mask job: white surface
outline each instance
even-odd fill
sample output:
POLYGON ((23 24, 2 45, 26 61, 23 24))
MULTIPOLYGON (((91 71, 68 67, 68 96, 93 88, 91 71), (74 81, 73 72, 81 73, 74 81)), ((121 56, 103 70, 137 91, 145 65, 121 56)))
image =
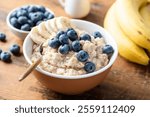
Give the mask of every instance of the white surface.
MULTIPOLYGON (((3 117, 149 117, 150 115, 149 107, 150 103, 150 101, 146 100, 141 101, 135 100, 125 100, 127 101, 120 100, 116 101, 110 100, 67 100, 44 100, 46 101, 28 100, 21 101, 13 100, 1 100, 0 103, 1 104, 0 109, 0 116, 3 117), (51 108, 52 106, 55 108, 62 108, 66 106, 69 107, 69 112, 71 113, 51 113, 53 112, 47 113, 45 111, 44 115, 43 113, 15 113, 15 108, 16 108, 20 107, 18 106, 21 105, 21 107, 26 108, 35 107, 35 106, 39 108, 39 107, 44 108, 42 107, 47 107, 51 108), (112 107, 115 105, 116 105, 119 107, 123 105, 124 106, 128 105, 129 106, 134 105, 135 107, 135 109, 133 113, 120 113, 122 112, 114 113, 102 113, 103 111, 102 105, 106 107, 104 111, 109 112, 108 108, 106 108, 110 105, 112 107), (92 110, 90 107, 90 105, 94 105, 95 106, 97 105, 101 107, 97 114, 94 110, 94 113, 90 113, 89 111, 93 111, 92 110), (78 106, 81 105, 85 107, 84 110, 86 112, 88 108, 88 113, 82 113, 78 113, 79 109, 78 106), (86 105, 88 106, 85 106, 86 105)), ((112 110, 110 111, 113 111, 115 109, 111 108, 112 110)))

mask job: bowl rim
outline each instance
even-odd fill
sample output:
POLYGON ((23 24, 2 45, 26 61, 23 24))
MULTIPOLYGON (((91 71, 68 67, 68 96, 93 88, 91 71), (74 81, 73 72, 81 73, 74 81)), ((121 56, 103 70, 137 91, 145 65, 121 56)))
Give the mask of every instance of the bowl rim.
MULTIPOLYGON (((107 65, 100 69, 91 73, 81 75, 73 76, 60 75, 52 73, 49 72, 42 69, 38 66, 37 65, 36 70, 44 75, 50 76, 56 78, 63 79, 67 79, 71 80, 72 79, 76 79, 89 78, 89 77, 97 75, 105 71, 112 66, 116 59, 117 59, 118 53, 118 49, 115 39, 102 27, 98 25, 91 22, 77 19, 71 19, 71 21, 75 22, 79 22, 88 23, 90 25, 94 25, 99 27, 105 34, 106 35, 107 35, 109 39, 111 39, 112 42, 114 46, 114 52, 110 60, 109 59, 109 63, 107 65)), ((25 46, 26 48, 27 41, 30 39, 29 34, 28 34, 24 41, 23 46, 23 53, 26 60, 29 64, 32 64, 31 59, 27 56, 27 52, 25 46)), ((102 35, 104 35, 103 33, 102 35)))
MULTIPOLYGON (((12 13, 17 10, 23 7, 28 5, 31 6, 40 6, 42 5, 34 4, 25 4, 27 5, 23 5, 15 8, 10 11, 7 16, 6 19, 7 24, 9 27, 17 32, 24 33, 25 34, 27 34, 31 31, 24 31, 16 28, 10 24, 10 18, 12 13)), ((48 11, 54 15, 54 12, 50 9, 44 6, 46 9, 48 11)))

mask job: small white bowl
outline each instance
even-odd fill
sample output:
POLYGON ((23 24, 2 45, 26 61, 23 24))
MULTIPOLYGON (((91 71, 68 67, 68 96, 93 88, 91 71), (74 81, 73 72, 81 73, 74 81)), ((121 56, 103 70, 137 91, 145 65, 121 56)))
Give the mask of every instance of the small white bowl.
MULTIPOLYGON (((8 15, 7 16, 6 21, 9 28, 15 35, 19 37, 19 38, 24 40, 27 35, 28 35, 30 31, 24 31, 16 28, 10 24, 10 18, 12 13, 17 10, 25 6, 28 6, 26 5, 22 6, 21 6, 14 9, 10 11, 8 15)), ((54 14, 54 12, 48 8, 46 8, 46 10, 53 14, 54 14)), ((39 6, 41 5, 28 4, 31 6, 39 6)))
MULTIPOLYGON (((96 31, 100 31, 105 40, 107 44, 109 44, 113 47, 114 51, 113 55, 112 55, 108 64, 104 67, 92 73, 76 76, 67 76, 54 74, 43 70, 38 67, 33 72, 37 79, 43 84, 47 87, 57 92, 70 95, 79 94, 86 91, 91 89, 100 84, 106 77, 106 76, 109 72, 111 67, 115 61, 117 57, 118 53, 117 45, 115 41, 112 37, 106 30, 99 26, 93 23, 86 21, 73 19, 70 21, 80 29, 84 30, 92 34, 96 31)), ((32 64, 31 59, 33 43, 32 38, 31 40, 29 34, 25 39, 23 45, 23 53, 25 57, 25 58, 29 64, 32 64)))

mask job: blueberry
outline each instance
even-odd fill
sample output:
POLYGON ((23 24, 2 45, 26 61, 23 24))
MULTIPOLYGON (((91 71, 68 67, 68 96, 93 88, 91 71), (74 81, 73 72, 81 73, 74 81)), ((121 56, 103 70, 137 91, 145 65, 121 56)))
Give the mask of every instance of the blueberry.
POLYGON ((59 48, 59 52, 62 54, 67 54, 69 52, 70 48, 68 44, 63 44, 65 45, 61 45, 59 48))
POLYGON ((50 13, 47 18, 48 19, 53 19, 54 17, 54 15, 50 13))
POLYGON ((37 22, 36 25, 36 26, 40 24, 42 21, 41 20, 37 22))
POLYGON ((40 18, 41 16, 43 20, 45 17, 44 18, 44 13, 39 11, 37 12, 36 13, 40 15, 40 18))
POLYGON ((46 11, 45 11, 44 15, 46 19, 49 15, 51 13, 47 11, 46 11))
POLYGON ((34 25, 33 21, 28 19, 27 23, 31 26, 29 27, 33 27, 34 25))
POLYGON ((2 49, 0 49, 0 55, 2 53, 2 49))
POLYGON ((71 41, 74 41, 78 39, 78 36, 76 31, 72 29, 73 30, 69 30, 67 33, 68 36, 71 41))
POLYGON ((16 17, 12 17, 10 20, 10 24, 15 27, 15 28, 20 29, 20 23, 19 25, 18 21, 16 17))
POLYGON ((84 40, 87 41, 85 40, 91 41, 91 36, 88 34, 83 34, 80 36, 80 40, 84 40))
POLYGON ((59 40, 61 43, 62 44, 69 44, 69 39, 67 35, 65 34, 63 34, 59 36, 59 40))
POLYGON ((13 17, 17 17, 17 11, 16 11, 12 12, 12 13, 10 17, 12 18, 13 17))
POLYGON ((57 38, 52 38, 54 39, 49 40, 48 45, 53 48, 58 48, 61 44, 57 38))
POLYGON ((1 60, 5 62, 10 62, 11 60, 11 54, 8 52, 2 52, 0 56, 1 60))
POLYGON ((66 33, 63 31, 59 31, 58 33, 57 31, 56 38, 57 38, 61 37, 59 36, 66 33))
POLYGON ((0 41, 6 41, 6 35, 4 33, 0 33, 0 41))
POLYGON ((16 44, 13 44, 9 49, 11 53, 15 55, 19 55, 20 53, 20 46, 16 44))
POLYGON ((27 16, 28 14, 26 10, 21 9, 17 11, 17 17, 19 18, 21 16, 27 16))
POLYGON ((38 11, 38 7, 36 6, 31 6, 28 8, 28 12, 37 12, 38 11))
POLYGON ((1 61, 1 57, 2 49, 0 49, 0 59, 1 61))
POLYGON ((87 61, 89 57, 89 55, 86 51, 82 50, 81 50, 77 53, 77 57, 78 61, 83 62, 87 61))
POLYGON ((20 16, 18 19, 18 23, 20 23, 22 25, 28 22, 28 18, 25 16, 20 16))
POLYGON ((22 7, 22 9, 27 10, 29 10, 27 9, 31 6, 28 5, 26 5, 22 7))
POLYGON ((42 20, 43 17, 42 17, 40 13, 36 12, 38 13, 32 13, 31 18, 31 20, 35 23, 36 23, 41 20, 42 20))
POLYGON ((75 41, 73 41, 71 45, 72 46, 72 50, 76 52, 80 51, 82 48, 82 47, 79 41, 77 40, 75 41))
POLYGON ((28 18, 31 19, 31 18, 34 13, 32 12, 31 12, 28 14, 28 18))
POLYGON ((98 38, 97 37, 101 38, 102 36, 100 32, 99 31, 95 31, 97 32, 94 32, 93 36, 94 34, 94 38, 98 38))
POLYGON ((67 32, 71 30, 75 30, 73 28, 69 28, 65 31, 67 32))
POLYGON ((26 31, 30 31, 31 29, 30 25, 29 24, 25 24, 21 26, 21 30, 26 31))
POLYGON ((38 6, 38 11, 40 11, 44 13, 46 10, 44 6, 38 6))
POLYGON ((102 52, 108 55, 111 55, 114 51, 113 47, 110 45, 106 45, 102 48, 102 52))
POLYGON ((47 19, 51 19, 54 18, 54 15, 51 13, 47 11, 44 13, 44 17, 47 19))
POLYGON ((86 62, 84 66, 84 70, 88 73, 91 73, 95 71, 96 67, 94 63, 92 62, 86 62))

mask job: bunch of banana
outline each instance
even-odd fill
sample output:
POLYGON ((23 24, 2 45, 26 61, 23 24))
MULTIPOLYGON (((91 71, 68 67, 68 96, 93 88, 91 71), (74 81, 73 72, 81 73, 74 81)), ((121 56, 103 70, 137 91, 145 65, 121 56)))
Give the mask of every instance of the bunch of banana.
MULTIPOLYGON (((116 40, 118 47, 120 55, 130 61, 133 62, 143 65, 148 65, 149 61, 149 58, 144 49, 148 49, 146 50, 150 51, 150 26, 146 23, 145 18, 142 17, 140 13, 140 9, 141 7, 146 5, 147 4, 147 0, 117 0, 108 11, 108 12, 106 15, 104 22, 104 26, 112 35, 116 40)), ((145 14, 145 9, 144 12, 145 14)))

